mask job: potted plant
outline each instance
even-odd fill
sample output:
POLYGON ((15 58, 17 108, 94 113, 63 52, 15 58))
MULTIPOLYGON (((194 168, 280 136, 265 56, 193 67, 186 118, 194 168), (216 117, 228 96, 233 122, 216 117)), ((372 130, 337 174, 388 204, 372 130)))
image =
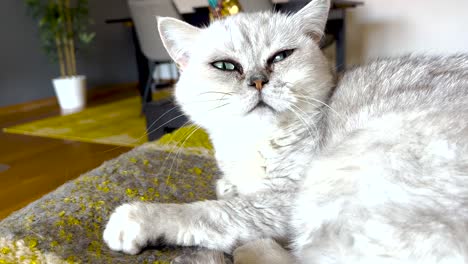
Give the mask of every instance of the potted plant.
POLYGON ((88 0, 25 0, 26 5, 31 16, 38 21, 39 33, 42 46, 45 52, 52 61, 58 62, 60 69, 60 77, 56 78, 52 80, 53 84, 62 112, 67 113, 75 112, 83 109, 86 103, 86 77, 77 74, 76 61, 76 57, 77 45, 84 44, 88 44, 94 39, 95 33, 89 32, 88 27, 91 22, 88 15, 88 0))

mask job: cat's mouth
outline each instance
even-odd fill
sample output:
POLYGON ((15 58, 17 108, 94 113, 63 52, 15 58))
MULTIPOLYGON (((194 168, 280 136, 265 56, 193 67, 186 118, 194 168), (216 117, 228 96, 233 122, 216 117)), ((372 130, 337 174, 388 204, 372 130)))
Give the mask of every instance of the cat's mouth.
POLYGON ((255 111, 264 111, 266 110, 276 112, 276 110, 268 104, 261 99, 260 99, 255 106, 248 111, 247 114, 249 114, 255 111))

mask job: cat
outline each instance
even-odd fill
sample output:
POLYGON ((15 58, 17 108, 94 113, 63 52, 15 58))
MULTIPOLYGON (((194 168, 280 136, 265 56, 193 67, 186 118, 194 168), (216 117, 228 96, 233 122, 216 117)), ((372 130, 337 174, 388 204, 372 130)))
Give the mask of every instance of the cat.
POLYGON ((243 13, 214 22, 206 28, 196 28, 174 18, 158 18, 158 27, 165 47, 182 72, 174 92, 177 102, 190 119, 208 132, 216 152, 215 156, 223 175, 217 186, 218 199, 184 204, 135 203, 122 205, 113 212, 103 234, 104 241, 113 250, 135 255, 145 246, 160 238, 169 244, 184 246, 198 246, 234 254, 234 262, 242 263, 467 263, 468 257, 468 55, 457 55, 445 57, 411 56, 376 60, 366 65, 349 70, 339 79, 335 79, 329 65, 319 48, 330 6, 329 0, 313 0, 295 14, 270 13, 243 13), (285 244, 289 252, 278 246, 275 241, 285 244), (265 260, 269 254, 278 258, 265 260))

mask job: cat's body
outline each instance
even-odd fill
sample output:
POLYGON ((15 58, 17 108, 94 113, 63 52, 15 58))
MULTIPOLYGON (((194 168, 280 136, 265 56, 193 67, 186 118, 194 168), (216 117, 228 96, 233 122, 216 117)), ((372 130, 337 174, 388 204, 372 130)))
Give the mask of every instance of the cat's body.
POLYGON ((323 147, 309 168, 299 196, 294 215, 296 230, 296 250, 311 263, 465 263, 468 259, 468 56, 448 57, 407 57, 377 61, 347 73, 339 83, 330 101, 330 105, 340 116, 329 111, 323 137, 323 147))
POLYGON ((238 250, 237 263, 285 263, 297 261, 301 263, 466 263, 468 256, 468 56, 438 57, 407 57, 377 61, 346 73, 336 86, 314 39, 321 34, 328 11, 328 1, 316 0, 295 15, 289 16, 278 14, 241 15, 215 23, 207 29, 199 30, 172 19, 160 19, 160 32, 170 54, 184 69, 176 90, 176 96, 184 111, 197 123, 208 131, 216 150, 216 157, 225 176, 217 187, 221 200, 200 202, 185 205, 136 203, 119 207, 111 217, 103 236, 110 248, 133 254, 152 241, 162 237, 167 243, 188 246, 195 245, 228 252, 245 243, 266 237, 288 242, 295 255, 294 259, 284 252, 279 253, 276 260, 255 260, 256 250, 282 251, 269 242, 255 242, 238 250), (254 34, 248 30, 252 28, 259 30, 254 34), (305 22, 311 26, 300 27, 305 22))

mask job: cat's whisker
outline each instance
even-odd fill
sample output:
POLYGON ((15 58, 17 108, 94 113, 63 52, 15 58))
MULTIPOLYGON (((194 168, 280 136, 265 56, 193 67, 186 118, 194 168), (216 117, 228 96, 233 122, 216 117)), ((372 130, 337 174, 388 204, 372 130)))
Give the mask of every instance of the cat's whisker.
MULTIPOLYGON (((313 102, 312 102, 308 100, 302 99, 297 97, 294 99, 298 102, 301 102, 312 105, 313 106, 319 111, 326 116, 328 116, 328 112, 323 109, 323 107, 318 107, 323 105, 318 105, 313 102)), ((293 104, 295 103, 293 102, 289 102, 293 104)))
POLYGON ((227 92, 211 91, 206 91, 208 92, 203 92, 198 94, 198 95, 211 94, 218 94, 229 95, 233 95, 238 93, 231 92, 227 92))
MULTIPOLYGON (((154 121, 150 124, 150 125, 141 136, 133 140, 132 139, 132 143, 138 143, 142 138, 146 137, 151 133, 157 130, 156 128, 154 131, 150 131, 153 126, 162 118, 169 113, 177 109, 178 107, 179 106, 175 106, 165 112, 154 121)), ((119 148, 121 148, 121 146, 118 146, 102 152, 103 153, 109 152, 115 150, 119 148)))
POLYGON ((154 132, 168 124, 173 121, 185 115, 186 114, 181 113, 183 114, 178 115, 175 117, 174 117, 160 125, 156 128, 150 131, 147 131, 147 134, 150 134, 154 132))
MULTIPOLYGON (((343 119, 343 117, 341 114, 328 104, 324 102, 313 97, 307 95, 303 93, 301 93, 297 91, 295 91, 296 93, 296 98, 299 98, 307 100, 311 100, 315 102, 319 103, 324 106, 328 108, 329 109, 341 119, 343 119)), ((288 84, 292 86, 292 83, 288 82, 285 83, 288 84)))
POLYGON ((294 108, 288 106, 288 109, 292 111, 299 119, 299 121, 301 121, 308 131, 310 136, 313 137, 313 132, 312 134, 311 128, 301 115, 295 110, 294 109, 294 108))
POLYGON ((164 113, 158 118, 150 124, 150 125, 145 131, 142 136, 138 137, 137 139, 133 140, 133 143, 135 143, 139 142, 142 138, 146 137, 150 134, 160 128, 154 129, 156 130, 151 131, 151 128, 162 118, 170 112, 171 112, 177 109, 178 107, 179 106, 175 106, 168 110, 164 113))
MULTIPOLYGON (((197 126, 196 127, 185 139, 180 146, 176 154, 173 159, 171 166, 169 170, 169 174, 171 174, 172 170, 173 167, 175 162, 178 158, 180 154, 182 149, 183 149, 184 145, 191 136, 202 127, 197 126)), ((176 169, 177 171, 177 168, 176 169)))
POLYGON ((317 107, 321 105, 315 104, 315 102, 311 102, 310 100, 306 100, 301 98, 296 97, 295 100, 299 102, 301 102, 312 105, 313 106, 319 108, 317 107))
MULTIPOLYGON (((156 131, 162 126, 166 125, 168 122, 172 121, 177 118, 183 116, 183 114, 178 116, 177 117, 170 120, 163 124, 159 127, 153 130, 151 130, 153 126, 165 116, 171 112, 178 109, 180 107, 178 106, 174 106, 161 115, 154 121, 150 124, 150 125, 146 130, 143 135, 134 140, 133 139, 133 143, 137 143, 138 142, 143 138, 156 131)), ((228 100, 230 98, 223 98, 225 95, 224 93, 222 98, 220 98, 211 100, 204 100, 187 102, 186 104, 197 103, 204 103, 222 101, 228 100)), ((109 151, 113 150, 111 149, 112 150, 107 150, 109 151)))
POLYGON ((308 127, 313 126, 314 129, 317 134, 318 130, 318 129, 314 122, 307 121, 311 119, 309 118, 307 118, 310 114, 303 111, 301 108, 294 104, 290 105, 295 108, 302 113, 301 117, 302 117, 304 122, 305 122, 310 126, 308 127))
POLYGON ((198 103, 206 103, 210 102, 223 101, 231 99, 229 98, 224 98, 224 95, 223 97, 216 99, 207 100, 191 101, 186 102, 186 103, 184 101, 184 104, 198 103))
MULTIPOLYGON (((166 115, 171 112, 177 109, 178 107, 179 106, 176 106, 172 107, 172 108, 168 110, 157 118, 156 120, 151 123, 151 124, 147 129, 148 132, 156 123, 157 122, 166 115)), ((146 133, 145 137, 147 135, 146 133)))
POLYGON ((212 111, 216 109, 218 109, 230 104, 231 103, 227 103, 223 104, 219 106, 209 109, 208 111, 212 111))
MULTIPOLYGON (((163 170, 166 168, 166 164, 169 159, 170 161, 170 159, 173 154, 174 156, 176 152, 180 147, 182 143, 182 140, 179 140, 181 141, 178 141, 173 145, 171 147, 168 151, 168 154, 165 159, 161 169, 163 170)), ((181 137, 183 139, 185 139, 187 135, 191 132, 189 129, 188 131, 184 133, 181 137)), ((176 133, 173 133, 170 138, 169 141, 172 142, 174 137, 176 136, 176 133)), ((182 126, 183 127, 190 123, 194 124, 189 120, 190 121, 186 121, 182 126)), ((199 127, 196 125, 195 125, 195 126, 199 127)), ((177 135, 180 136, 180 134, 177 135)))
POLYGON ((299 98, 305 99, 307 100, 311 100, 313 101, 321 104, 328 108, 334 113, 341 119, 343 119, 342 115, 339 113, 333 108, 329 105, 324 102, 321 101, 312 97, 308 97, 303 95, 295 95, 299 98))

